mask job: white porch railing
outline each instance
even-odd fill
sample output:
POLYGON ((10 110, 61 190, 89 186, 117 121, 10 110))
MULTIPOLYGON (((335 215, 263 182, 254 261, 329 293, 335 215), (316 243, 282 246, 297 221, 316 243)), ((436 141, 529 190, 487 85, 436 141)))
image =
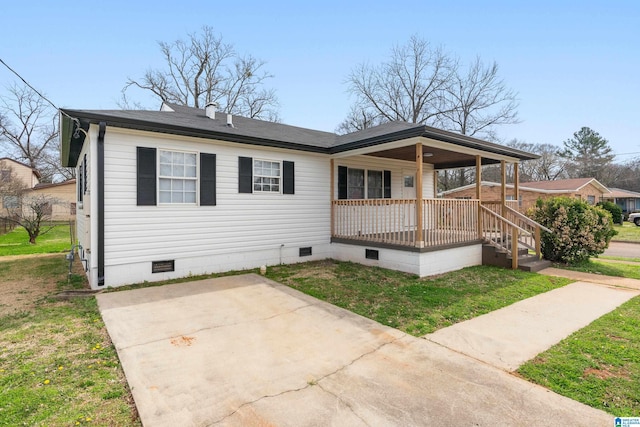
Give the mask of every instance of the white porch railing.
POLYGON ((448 245, 476 240, 479 238, 478 225, 478 200, 442 199, 426 199, 422 201, 422 230, 417 230, 416 199, 369 199, 367 200, 333 200, 333 224, 332 237, 353 240, 383 243, 406 246, 428 247, 448 245))

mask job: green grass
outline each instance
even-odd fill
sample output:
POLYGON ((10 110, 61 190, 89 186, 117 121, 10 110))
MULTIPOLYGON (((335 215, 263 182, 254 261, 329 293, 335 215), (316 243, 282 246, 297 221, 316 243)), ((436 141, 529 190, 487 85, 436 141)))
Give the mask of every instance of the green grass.
POLYGON ((20 255, 31 254, 55 253, 69 251, 71 247, 69 224, 64 225, 57 225, 47 233, 39 237, 34 245, 30 244, 28 234, 24 228, 18 227, 6 234, 0 236, 0 256, 20 255))
POLYGON ((568 284, 571 280, 485 266, 472 267, 435 277, 420 279, 413 275, 351 263, 327 261, 270 267, 267 274, 269 278, 299 290, 310 295, 374 320, 416 336, 420 336, 461 321, 475 317, 524 299, 568 284))
POLYGON ((598 259, 603 260, 618 260, 627 262, 631 262, 640 263, 640 258, 630 258, 624 257, 610 256, 600 255, 599 254, 598 259))
POLYGON ((640 279, 640 263, 636 265, 631 264, 627 264, 606 262, 606 260, 590 259, 590 260, 574 265, 570 265, 558 264, 557 267, 570 270, 602 275, 635 279, 640 279))
POLYGON ((525 379, 539 384, 567 397, 608 412, 615 416, 628 417, 640 415, 640 297, 636 297, 612 312, 605 315, 522 366, 518 371, 525 379))
POLYGON ((636 226, 632 222, 625 221, 623 225, 614 225, 614 229, 619 233, 613 237, 613 241, 623 241, 640 242, 640 227, 636 226))
MULTIPOLYGON (((110 341, 93 297, 59 301, 46 297, 39 297, 31 309, 0 317, 0 425, 14 426, 23 425, 52 426, 101 425, 140 426, 116 352, 110 341)), ((51 287, 52 292, 86 285, 84 274, 80 273, 67 280, 68 265, 64 257, 33 257, 27 260, 5 261, 0 263, 0 281, 11 283, 21 280, 25 286, 41 286, 52 278, 58 283, 51 287)))

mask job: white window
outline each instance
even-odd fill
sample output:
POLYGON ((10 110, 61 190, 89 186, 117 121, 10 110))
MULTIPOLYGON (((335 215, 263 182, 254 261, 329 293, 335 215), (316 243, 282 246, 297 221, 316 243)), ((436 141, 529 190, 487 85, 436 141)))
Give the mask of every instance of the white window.
POLYGON ((160 150, 159 161, 159 202, 170 204, 196 204, 197 173, 197 155, 194 153, 190 153, 171 151, 164 151, 160 150))
POLYGON ((587 199, 588 204, 594 205, 595 203, 595 196, 593 195, 589 195, 588 194, 587 199))
POLYGON ((280 162, 263 160, 254 160, 253 167, 253 192, 269 192, 280 193, 281 167, 280 162))

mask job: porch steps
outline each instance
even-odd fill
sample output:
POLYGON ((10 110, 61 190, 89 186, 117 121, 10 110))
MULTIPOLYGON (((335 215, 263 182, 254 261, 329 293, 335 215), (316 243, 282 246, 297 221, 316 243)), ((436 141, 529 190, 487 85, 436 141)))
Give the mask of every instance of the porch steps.
MULTIPOLYGON (((482 265, 492 265, 511 269, 512 259, 505 251, 490 244, 484 244, 482 250, 482 265)), ((529 255, 527 248, 520 248, 518 251, 518 268, 524 271, 536 272, 548 267, 551 266, 551 262, 546 260, 540 260, 534 255, 529 255)))

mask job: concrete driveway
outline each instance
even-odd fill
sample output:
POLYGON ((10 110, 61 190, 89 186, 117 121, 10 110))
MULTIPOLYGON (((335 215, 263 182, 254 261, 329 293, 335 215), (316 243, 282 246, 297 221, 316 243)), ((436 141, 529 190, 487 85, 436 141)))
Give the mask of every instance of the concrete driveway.
POLYGON ((143 423, 147 426, 326 426, 497 426, 611 426, 613 417, 515 377, 507 372, 424 339, 410 336, 303 294, 257 275, 245 275, 98 295, 98 303, 109 332, 116 347, 143 423))

